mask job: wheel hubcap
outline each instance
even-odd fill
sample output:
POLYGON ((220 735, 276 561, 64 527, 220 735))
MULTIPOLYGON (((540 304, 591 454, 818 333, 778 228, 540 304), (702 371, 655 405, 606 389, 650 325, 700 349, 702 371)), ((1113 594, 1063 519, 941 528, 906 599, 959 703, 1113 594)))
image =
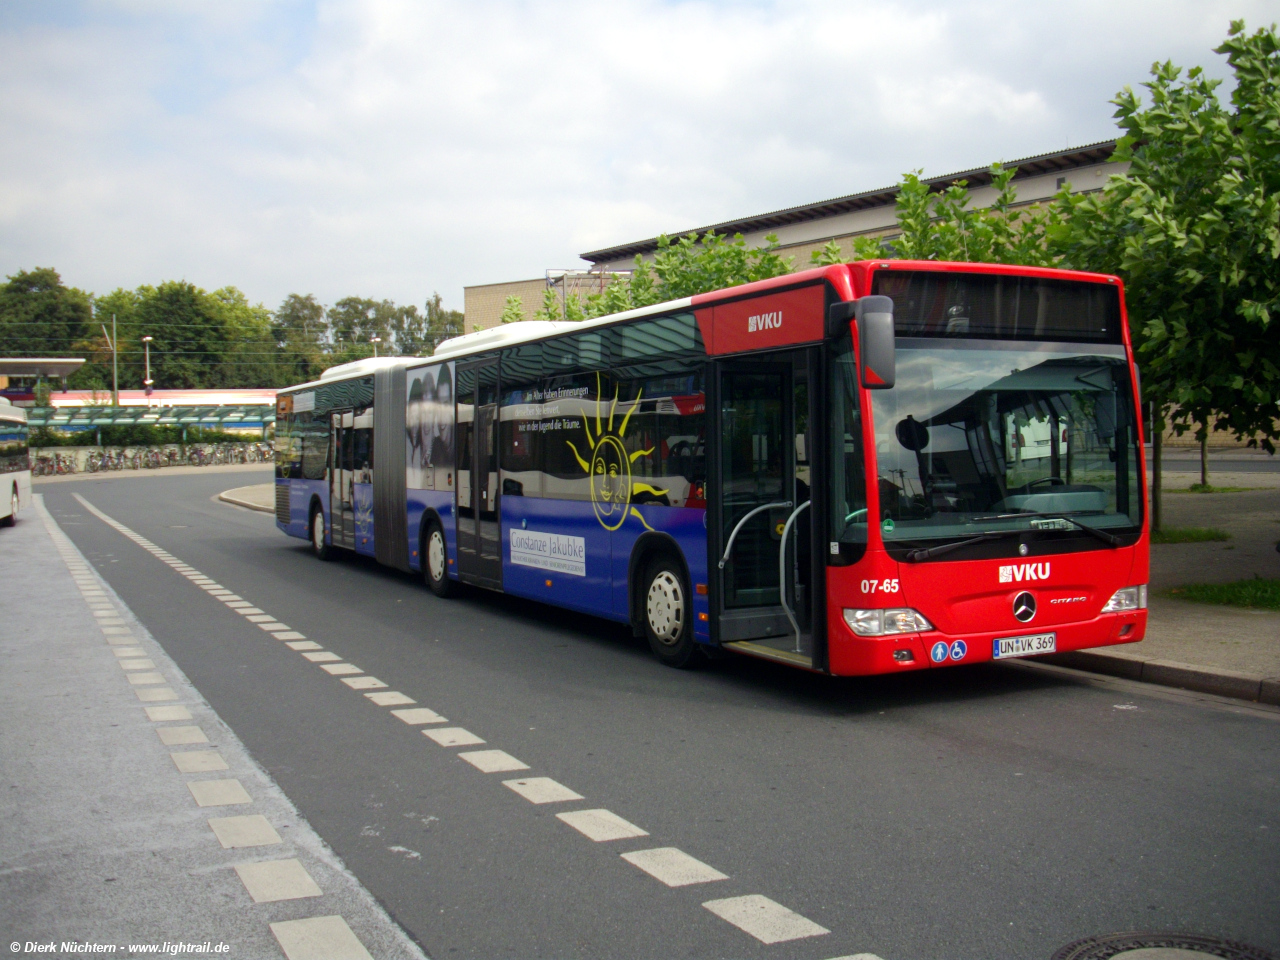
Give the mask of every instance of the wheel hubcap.
POLYGON ((432 581, 439 581, 444 577, 445 550, 442 536, 439 531, 433 531, 430 537, 428 548, 428 568, 432 581))
POLYGON ((670 572, 665 570, 655 576, 648 591, 647 604, 647 616, 650 629, 660 642, 666 645, 673 645, 681 635, 685 612, 685 606, 680 580, 670 572))
POLYGON ((322 515, 317 513, 313 519, 312 534, 313 544, 317 551, 323 548, 323 524, 322 515))

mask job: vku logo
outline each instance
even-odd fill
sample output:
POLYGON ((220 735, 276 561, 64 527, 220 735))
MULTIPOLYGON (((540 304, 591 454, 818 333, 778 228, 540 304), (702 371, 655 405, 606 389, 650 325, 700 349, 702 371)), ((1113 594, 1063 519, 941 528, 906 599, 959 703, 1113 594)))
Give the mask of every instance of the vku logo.
POLYGON ((748 332, 751 333, 759 332, 768 329, 773 329, 780 328, 782 324, 782 311, 777 311, 748 317, 748 332))
POLYGON ((1050 577, 1050 562, 1042 563, 1025 563, 1013 565, 1000 565, 999 570, 999 582, 1004 583, 1045 580, 1050 577))

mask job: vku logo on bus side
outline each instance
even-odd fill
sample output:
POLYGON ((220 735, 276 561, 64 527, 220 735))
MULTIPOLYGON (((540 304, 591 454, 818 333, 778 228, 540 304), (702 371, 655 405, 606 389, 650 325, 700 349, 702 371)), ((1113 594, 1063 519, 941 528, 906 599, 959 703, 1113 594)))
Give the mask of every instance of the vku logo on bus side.
POLYGON ((1047 580, 1050 575, 1050 562, 1042 563, 1027 563, 1012 565, 1000 565, 999 570, 999 583, 1005 583, 1042 580, 1047 580))
POLYGON ((763 331, 767 329, 776 329, 781 327, 782 323, 782 310, 772 312, 748 317, 748 332, 753 333, 763 331))

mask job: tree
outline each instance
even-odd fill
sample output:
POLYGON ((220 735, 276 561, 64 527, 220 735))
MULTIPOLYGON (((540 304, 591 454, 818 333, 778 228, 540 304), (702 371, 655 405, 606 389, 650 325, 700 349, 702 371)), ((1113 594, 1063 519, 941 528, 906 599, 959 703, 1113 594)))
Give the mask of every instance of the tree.
POLYGON ((8 277, 6 283, 0 286, 0 355, 13 357, 66 356, 90 333, 93 321, 91 298, 83 291, 65 286, 54 268, 36 268, 30 271, 20 271, 8 277))
MULTIPOLYGON (((1186 72, 1168 62, 1152 66, 1148 106, 1127 86, 1113 101, 1119 126, 1124 130, 1113 159, 1131 162, 1126 176, 1112 178, 1100 195, 1062 198, 1060 219, 1049 231, 1068 264, 1117 273, 1126 281, 1128 309, 1143 368, 1144 390, 1157 406, 1156 431, 1163 431, 1166 413, 1180 434, 1193 426, 1204 447, 1211 424, 1261 447, 1274 454, 1280 396, 1280 324, 1271 322, 1280 304, 1280 44, 1274 27, 1246 35, 1243 21, 1234 21, 1227 40, 1214 51, 1226 55, 1237 83, 1228 108, 1215 93, 1220 81, 1207 78, 1199 67, 1186 72)), ((1207 464, 1202 451, 1202 482, 1207 482, 1207 464)))
POLYGON ((583 316, 599 316, 784 275, 791 272, 795 258, 784 258, 777 253, 778 237, 767 234, 764 247, 748 247, 741 233, 730 238, 709 231, 700 238, 693 232, 674 241, 664 235, 658 238, 656 251, 650 261, 638 257, 631 279, 614 281, 603 293, 591 296, 583 306, 576 296, 566 298, 562 314, 569 319, 575 319, 570 310, 580 311, 583 316))
POLYGON ((505 324, 525 321, 526 317, 520 296, 511 295, 506 298, 503 310, 500 317, 500 323, 505 324))
POLYGON ((462 311, 443 308, 441 295, 436 292, 426 301, 426 337, 432 351, 439 343, 464 334, 464 315, 462 311))
MULTIPOLYGON (((133 345, 143 334, 152 336, 151 353, 152 378, 159 389, 206 388, 227 385, 229 367, 225 367, 231 345, 227 323, 227 306, 187 281, 169 281, 157 287, 140 287, 137 292, 138 301, 132 320, 129 343, 133 345)), ((123 347, 125 337, 122 331, 120 338, 123 347)))
POLYGON ((292 374, 290 378, 294 382, 311 380, 318 376, 324 365, 322 357, 327 337, 326 310, 314 295, 289 294, 274 313, 271 332, 282 355, 282 361, 292 374))

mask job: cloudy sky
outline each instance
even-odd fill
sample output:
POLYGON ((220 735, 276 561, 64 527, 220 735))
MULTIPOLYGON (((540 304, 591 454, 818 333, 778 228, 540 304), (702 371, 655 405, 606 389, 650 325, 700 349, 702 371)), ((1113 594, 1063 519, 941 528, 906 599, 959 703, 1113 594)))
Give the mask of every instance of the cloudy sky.
POLYGON ((183 277, 208 289, 230 284, 272 307, 290 292, 313 293, 326 302, 354 294, 420 304, 434 290, 461 309, 463 285, 536 277, 549 267, 584 266, 577 254, 599 247, 891 184, 908 168, 936 175, 1115 137, 1110 99, 1121 86, 1140 84, 1157 58, 1224 74, 1216 47, 1233 17, 1255 26, 1275 20, 1274 0, 1064 0, 1015 4, 985 0, 886 0, 522 2, 518 0, 4 0, 0 8, 0 273, 54 265, 67 282, 96 292, 183 277))

